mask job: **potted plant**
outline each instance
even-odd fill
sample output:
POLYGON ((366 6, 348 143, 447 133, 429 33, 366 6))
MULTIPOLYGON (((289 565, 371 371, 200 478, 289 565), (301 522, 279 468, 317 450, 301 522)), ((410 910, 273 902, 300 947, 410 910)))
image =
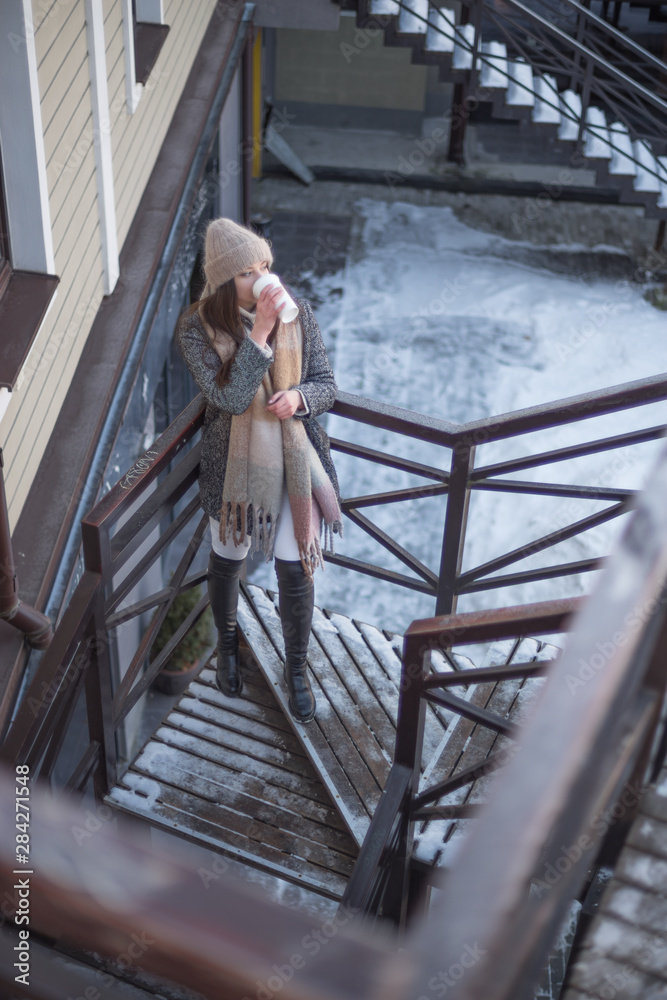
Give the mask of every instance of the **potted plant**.
MULTIPOLYGON (((166 694, 173 695, 182 693, 194 678, 203 664, 203 658, 213 645, 212 632, 212 616, 209 608, 183 638, 156 676, 153 682, 154 687, 166 694)), ((172 604, 152 645, 149 657, 151 663, 166 645, 185 619, 201 599, 201 588, 197 586, 184 591, 177 595, 172 604)))

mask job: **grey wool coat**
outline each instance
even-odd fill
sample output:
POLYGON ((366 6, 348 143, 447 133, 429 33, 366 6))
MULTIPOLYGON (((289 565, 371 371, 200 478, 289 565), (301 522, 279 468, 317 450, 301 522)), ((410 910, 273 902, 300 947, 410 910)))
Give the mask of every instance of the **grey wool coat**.
MULTIPOLYGON (((222 493, 226 467, 232 416, 243 412, 247 409, 272 361, 248 335, 241 344, 235 356, 228 381, 222 389, 216 385, 215 378, 220 366, 220 359, 210 342, 197 311, 182 317, 177 328, 177 338, 181 353, 207 404, 202 433, 202 448, 199 479, 200 495, 203 509, 218 521, 222 504, 222 493)), ((301 383, 290 388, 299 389, 306 401, 309 411, 306 415, 296 417, 303 420, 306 431, 340 500, 338 481, 330 454, 328 436, 315 418, 330 408, 335 400, 336 384, 319 328, 308 300, 296 299, 303 335, 301 383)))

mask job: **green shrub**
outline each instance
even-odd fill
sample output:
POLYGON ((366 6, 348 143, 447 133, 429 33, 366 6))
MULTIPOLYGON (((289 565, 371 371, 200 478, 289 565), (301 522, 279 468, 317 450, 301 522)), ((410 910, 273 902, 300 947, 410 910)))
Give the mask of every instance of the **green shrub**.
MULTIPOLYGON (((177 646, 164 668, 174 671, 185 671, 213 644, 213 623, 210 608, 208 608, 177 646)), ((201 587, 197 586, 182 592, 175 598, 151 648, 150 657, 151 663, 166 645, 185 619, 198 603, 202 596, 201 587)))
POLYGON ((664 311, 667 310, 667 288, 656 287, 652 287, 645 292, 644 297, 649 302, 656 308, 664 311))

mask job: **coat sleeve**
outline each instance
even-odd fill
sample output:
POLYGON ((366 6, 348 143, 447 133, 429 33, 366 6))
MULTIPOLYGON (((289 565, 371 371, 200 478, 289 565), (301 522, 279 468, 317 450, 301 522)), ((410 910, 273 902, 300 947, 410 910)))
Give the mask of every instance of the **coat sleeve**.
POLYGON ((266 372, 271 367, 272 357, 264 351, 248 336, 241 344, 233 361, 227 383, 221 389, 214 381, 220 366, 219 357, 207 341, 206 334, 195 321, 186 320, 179 325, 178 340, 180 350, 186 364, 207 402, 220 410, 235 414, 243 413, 249 406, 266 372))
POLYGON ((304 336, 310 336, 310 349, 307 369, 303 374, 303 379, 301 383, 292 387, 301 393, 308 407, 308 412, 304 414, 297 412, 296 416, 306 416, 315 417, 330 409, 335 400, 337 387, 318 324, 311 307, 307 301, 299 300, 304 315, 302 325, 304 336))

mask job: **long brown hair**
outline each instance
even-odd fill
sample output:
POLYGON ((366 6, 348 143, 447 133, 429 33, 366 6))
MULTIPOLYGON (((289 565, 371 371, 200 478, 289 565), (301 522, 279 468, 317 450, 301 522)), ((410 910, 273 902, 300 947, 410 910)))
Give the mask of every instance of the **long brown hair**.
MULTIPOLYGON (((246 336, 240 312, 235 282, 233 277, 218 287, 212 294, 191 304, 186 311, 185 315, 189 316, 199 311, 205 322, 214 330, 220 330, 229 334, 236 343, 236 348, 231 357, 221 364, 215 378, 216 385, 221 389, 227 383, 236 352, 246 336)), ((269 342, 274 337, 280 320, 277 318, 268 340, 269 342)))

